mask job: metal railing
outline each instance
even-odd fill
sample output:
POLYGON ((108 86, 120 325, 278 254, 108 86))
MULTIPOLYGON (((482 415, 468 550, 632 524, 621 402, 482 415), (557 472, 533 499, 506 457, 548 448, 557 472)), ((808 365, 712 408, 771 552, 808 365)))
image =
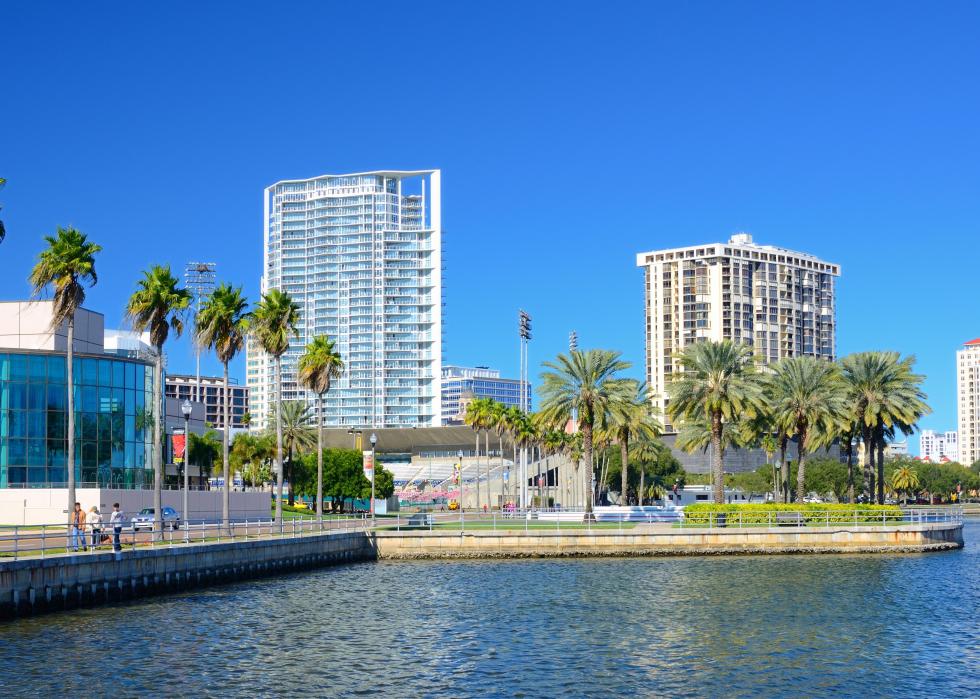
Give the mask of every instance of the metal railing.
POLYGON ((911 508, 899 510, 867 510, 859 508, 849 508, 829 510, 783 509, 722 512, 686 512, 677 525, 684 528, 742 528, 868 526, 899 526, 913 524, 940 523, 963 523, 963 512, 961 507, 945 507, 941 508, 911 508))
POLYGON ((97 530, 87 525, 79 529, 63 524, 29 525, 0 525, 0 561, 28 557, 47 557, 59 555, 79 555, 92 552, 127 551, 207 543, 215 543, 284 537, 295 538, 334 532, 367 531, 371 526, 370 515, 331 516, 325 515, 321 520, 315 516, 285 518, 279 521, 269 518, 246 519, 225 524, 216 519, 199 519, 186 522, 165 522, 163 531, 154 529, 151 522, 134 522, 128 519, 118 528, 105 521, 97 530))

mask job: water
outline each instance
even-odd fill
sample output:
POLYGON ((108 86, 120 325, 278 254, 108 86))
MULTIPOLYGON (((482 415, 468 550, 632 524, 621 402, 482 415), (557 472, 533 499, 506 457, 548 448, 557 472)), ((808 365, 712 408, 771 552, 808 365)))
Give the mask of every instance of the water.
POLYGON ((634 695, 639 696, 978 696, 980 688, 980 520, 966 524, 966 550, 925 555, 858 555, 456 562, 391 562, 351 565, 280 578, 255 581, 113 607, 44 616, 0 625, 0 696, 143 696, 158 690, 165 696, 484 696, 541 697, 634 695))

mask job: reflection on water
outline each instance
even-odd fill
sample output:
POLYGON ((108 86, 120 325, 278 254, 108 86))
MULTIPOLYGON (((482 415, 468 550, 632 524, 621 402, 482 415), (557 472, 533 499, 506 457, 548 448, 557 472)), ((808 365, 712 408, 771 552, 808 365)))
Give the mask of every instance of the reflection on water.
POLYGON ((159 690, 171 696, 266 696, 300 692, 308 696, 394 695, 450 697, 484 695, 523 696, 708 695, 978 696, 980 652, 980 521, 967 523, 965 551, 922 555, 741 557, 453 562, 388 562, 350 565, 293 576, 249 582, 113 607, 57 614, 0 625, 0 696, 142 695, 159 690), (94 652, 89 643, 104 640, 106 652, 94 652))

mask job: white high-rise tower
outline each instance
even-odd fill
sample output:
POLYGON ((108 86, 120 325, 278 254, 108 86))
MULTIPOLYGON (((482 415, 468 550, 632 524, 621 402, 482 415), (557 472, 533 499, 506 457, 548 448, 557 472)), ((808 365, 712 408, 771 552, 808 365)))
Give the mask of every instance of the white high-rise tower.
MULTIPOLYGON (((441 415, 440 387, 442 314, 440 171, 376 171, 278 182, 264 190, 264 267, 261 290, 279 289, 288 293, 301 307, 299 335, 283 358, 282 401, 310 397, 296 383, 296 366, 306 344, 319 334, 333 339, 346 367, 341 379, 333 384, 325 400, 325 425, 336 427, 366 428, 439 426, 441 415)), ((250 341, 247 350, 247 373, 253 429, 265 429, 270 412, 274 373, 271 360, 250 341)))
POLYGON ((980 459, 980 337, 965 343, 957 352, 957 400, 958 422, 959 456, 961 464, 969 466, 980 459))

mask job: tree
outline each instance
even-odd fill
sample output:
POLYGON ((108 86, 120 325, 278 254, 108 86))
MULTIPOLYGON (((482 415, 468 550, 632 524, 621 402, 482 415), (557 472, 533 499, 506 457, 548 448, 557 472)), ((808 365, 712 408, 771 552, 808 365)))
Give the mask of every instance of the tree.
POLYGON ((65 323, 67 330, 66 376, 67 380, 67 467, 68 511, 72 511, 76 500, 75 459, 75 410, 73 370, 74 348, 74 319, 85 298, 85 286, 93 286, 98 282, 95 267, 95 255, 102 250, 101 246, 88 241, 86 235, 72 228, 59 228, 55 236, 45 236, 48 247, 41 252, 28 280, 32 288, 32 296, 37 299, 49 286, 53 287, 52 316, 50 326, 51 333, 65 323))
POLYGON ((242 432, 236 435, 232 443, 230 453, 231 466, 242 474, 243 480, 251 486, 261 485, 271 479, 271 470, 268 465, 274 457, 274 437, 267 435, 254 435, 242 432))
MULTIPOLYGON (((627 497, 629 457, 629 446, 632 439, 646 439, 658 436, 662 429, 653 416, 651 398, 645 384, 632 381, 634 388, 631 395, 624 395, 622 399, 613 403, 611 407, 611 423, 610 427, 613 436, 620 449, 621 477, 620 504, 624 505, 628 504, 627 497)), ((642 504, 642 492, 639 504, 642 504)))
MULTIPOLYGON (((547 423, 553 425, 564 425, 577 413, 578 427, 582 434, 584 459, 589 469, 588 473, 593 475, 593 431, 605 423, 612 404, 628 395, 633 385, 617 375, 630 367, 630 363, 620 359, 620 353, 606 350, 571 350, 568 355, 559 354, 554 362, 546 362, 542 365, 551 370, 541 373, 541 410, 547 423)), ((585 486, 585 516, 590 517, 593 510, 593 495, 591 487, 585 486)))
POLYGON ((299 307, 285 292, 273 289, 262 297, 253 314, 251 332, 261 349, 273 358, 275 363, 275 394, 269 402, 275 406, 276 455, 275 467, 277 486, 275 517, 277 521, 282 522, 282 511, 281 507, 283 482, 282 445, 282 433, 280 417, 281 379, 281 359, 289 347, 290 338, 298 337, 299 307))
POLYGON ((179 287, 179 281, 172 274, 169 266, 153 265, 137 283, 137 289, 128 300, 126 314, 136 332, 149 331, 151 345, 155 348, 154 386, 153 454, 154 474, 154 511, 158 513, 154 525, 155 533, 162 535, 163 519, 159 515, 162 511, 163 454, 162 446, 163 430, 161 417, 164 401, 163 376, 163 348, 171 330, 179 337, 183 330, 183 314, 190 304, 191 294, 189 290, 179 287))
POLYGON ((224 394, 224 427, 222 441, 222 461, 225 486, 222 495, 222 521, 226 527, 230 527, 230 493, 231 487, 229 445, 231 426, 231 395, 229 385, 229 364, 244 347, 249 325, 248 303, 242 293, 241 287, 235 288, 225 282, 215 288, 200 308, 195 324, 197 343, 199 347, 214 351, 223 368, 224 394))
POLYGON ((907 495, 916 493, 919 486, 919 478, 914 468, 907 465, 903 465, 891 472, 889 482, 891 487, 896 493, 905 495, 904 502, 907 502, 907 495))
POLYGON ((191 463, 197 464, 203 476, 210 476, 216 462, 222 463, 222 455, 221 444, 216 431, 209 429, 202 435, 191 433, 189 437, 184 469, 191 463))
POLYGON ((309 405, 302 401, 283 401, 280 407, 280 430, 283 447, 288 455, 290 485, 288 497, 288 505, 293 506, 295 502, 295 490, 293 486, 293 459, 294 453, 301 454, 311 451, 316 447, 317 439, 309 425, 311 418, 309 405))
MULTIPOLYGON (((488 435, 490 429, 493 425, 495 408, 493 399, 484 397, 471 400, 466 406, 464 417, 464 423, 472 428, 475 432, 475 454, 477 470, 476 491, 476 504, 478 511, 480 507, 480 468, 479 464, 480 430, 484 431, 487 435, 487 445, 489 439, 488 435)), ((463 507, 462 488, 462 483, 460 483, 460 507, 463 507)), ((488 493, 488 503, 490 502, 489 493, 489 476, 487 483, 488 493)), ((487 447, 487 457, 489 462, 489 451, 487 447)), ((489 463, 487 470, 489 475, 489 463)))
POLYGON ((788 435, 796 437, 798 445, 796 502, 802 505, 805 495, 805 473, 807 452, 833 440, 840 417, 844 411, 845 392, 836 364, 815 357, 801 356, 781 359, 770 367, 772 372, 767 383, 767 388, 771 398, 771 408, 776 422, 788 435))
POLYGON ((298 383, 317 394, 318 402, 317 437, 317 472, 316 511, 318 519, 322 519, 323 446, 324 397, 330 388, 332 380, 339 378, 344 369, 344 363, 339 353, 334 348, 334 343, 326 336, 317 336, 306 348, 298 363, 298 383))
POLYGON ((754 368, 752 350, 747 344, 725 340, 720 342, 706 341, 689 345, 677 355, 676 363, 682 370, 678 378, 670 384, 668 413, 674 423, 701 425, 708 424, 713 453, 714 501, 720 504, 724 502, 723 459, 726 425, 734 423, 739 417, 752 418, 762 407, 761 381, 754 368))

